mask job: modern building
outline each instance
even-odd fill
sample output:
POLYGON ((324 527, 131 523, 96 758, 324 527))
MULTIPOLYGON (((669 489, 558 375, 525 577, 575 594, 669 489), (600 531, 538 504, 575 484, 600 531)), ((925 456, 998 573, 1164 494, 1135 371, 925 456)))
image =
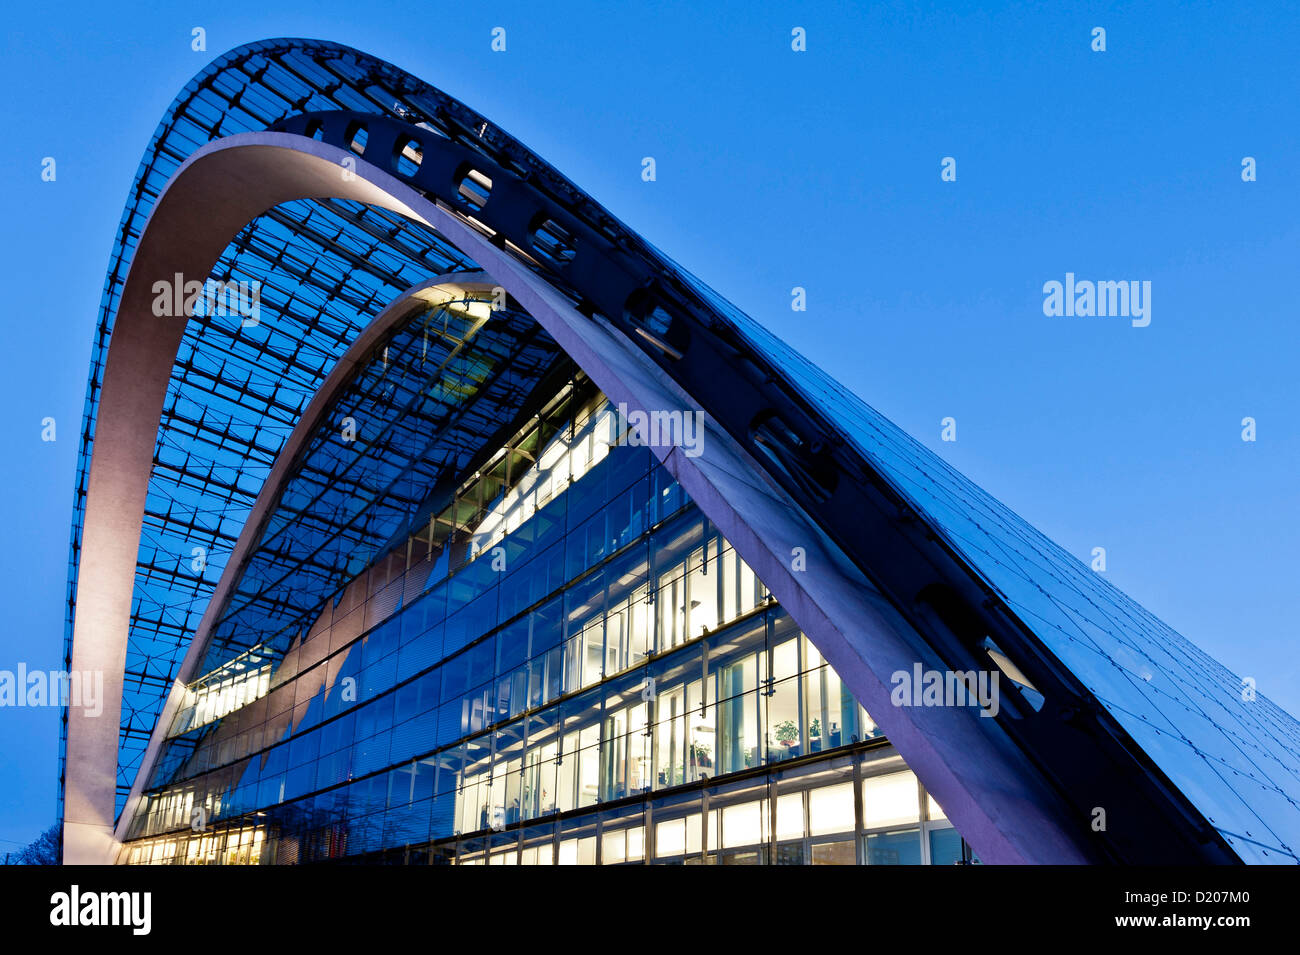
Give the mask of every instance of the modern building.
POLYGON ((1300 860, 1300 725, 718 296, 486 118, 394 66, 330 42, 276 39, 234 49, 196 76, 166 112, 134 180, 113 253, 92 362, 77 488, 68 597, 67 669, 103 674, 108 700, 101 716, 73 704, 65 710, 60 792, 65 862, 540 864, 571 863, 1294 863, 1300 860))

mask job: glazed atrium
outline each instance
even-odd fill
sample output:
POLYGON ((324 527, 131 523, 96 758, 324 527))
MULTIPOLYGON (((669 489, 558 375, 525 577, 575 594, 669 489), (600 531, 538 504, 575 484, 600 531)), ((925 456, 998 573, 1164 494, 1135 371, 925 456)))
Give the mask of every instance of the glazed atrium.
MULTIPOLYGON (((512 864, 722 863, 905 864, 970 860, 970 850, 836 674, 748 566, 646 448, 634 446, 615 410, 586 381, 564 387, 420 532, 350 582, 281 658, 245 652, 192 683, 127 842, 129 863, 286 863, 349 859, 405 863, 512 864), (195 806, 207 813, 210 831, 190 831, 195 806)), ((402 346, 388 345, 389 367, 365 376, 372 392, 407 383, 395 365, 419 366, 420 335, 405 335, 402 346)))
POLYGON ((58 787, 65 864, 723 864, 1300 863, 1300 723, 955 470, 668 257, 490 119, 397 67, 337 43, 287 38, 247 44, 218 57, 178 94, 145 150, 112 250, 91 362, 71 539, 65 669, 104 675, 103 714, 65 707, 58 787), (895 694, 897 681, 914 673, 996 687, 994 701, 895 694))

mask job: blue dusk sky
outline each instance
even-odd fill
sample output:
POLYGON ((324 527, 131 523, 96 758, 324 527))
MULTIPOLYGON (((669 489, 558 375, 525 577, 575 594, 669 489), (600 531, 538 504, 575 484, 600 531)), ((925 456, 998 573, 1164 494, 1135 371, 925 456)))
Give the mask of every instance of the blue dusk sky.
MULTIPOLYGON (((1080 558, 1104 546, 1110 580, 1292 713, 1300 712, 1296 614, 1299 480, 1300 102, 1295 71, 1300 15, 1293 4, 958 4, 921 10, 897 4, 339 2, 71 3, 9 7, 3 55, 7 228, 0 232, 5 273, 0 478, 10 527, 0 561, 6 612, 0 630, 0 671, 61 666, 72 494, 90 350, 110 248, 136 167, 167 105, 195 73, 232 46, 271 36, 332 39, 382 57, 446 90, 521 139, 631 226, 1080 558), (1044 283, 1075 279, 1150 282, 1149 324, 1138 328, 1126 317, 1046 316, 1044 283), (793 287, 807 289, 807 311, 791 310, 793 287), (206 30, 206 53, 191 50, 191 28, 206 30), (641 180, 644 156, 656 158, 657 181, 641 180), (45 156, 57 159, 57 181, 40 178, 45 156), (805 28, 807 51, 791 50, 792 28, 805 28), (506 28, 506 52, 489 48, 496 26, 506 28), (940 439, 945 417, 956 419, 957 441, 940 439), (56 441, 42 441, 43 418, 56 419, 56 441), (1244 417, 1256 420, 1256 441, 1242 440, 1244 417), (944 156, 955 159, 956 181, 942 179, 944 156), (1256 181, 1243 181, 1243 158, 1254 157, 1256 181), (1105 28, 1105 52, 1093 51, 1093 28, 1105 28)), ((58 710, 0 710, 0 852, 18 848, 55 820, 58 710)))

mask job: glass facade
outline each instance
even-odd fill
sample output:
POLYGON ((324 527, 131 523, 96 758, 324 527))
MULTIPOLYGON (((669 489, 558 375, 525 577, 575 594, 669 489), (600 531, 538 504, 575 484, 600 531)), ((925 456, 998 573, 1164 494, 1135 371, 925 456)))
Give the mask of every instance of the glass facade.
POLYGON ((1062 662, 1214 826, 1243 861, 1268 864, 1300 862, 1300 725, 1293 716, 1260 694, 1246 698, 1244 681, 962 474, 695 277, 672 266, 760 352, 771 357, 792 384, 818 404, 839 432, 969 565, 1017 618, 1062 662))
POLYGON ((123 860, 133 863, 304 862, 353 859, 472 864, 611 864, 640 862, 818 864, 955 862, 971 854, 828 664, 738 555, 646 449, 627 444, 624 424, 599 396, 589 400, 512 484, 484 507, 453 568, 454 541, 435 548, 416 536, 349 584, 281 660, 229 678, 227 666, 195 683, 131 829, 123 860))
MULTIPOLYGON (((144 511, 125 649, 113 814, 120 816, 136 783, 146 796, 129 818, 127 854, 136 859, 286 861, 422 852, 427 859, 488 858, 516 837, 521 859, 542 857, 548 838, 569 859, 659 857, 674 841, 671 800, 699 798, 700 829, 681 823, 682 858, 721 858, 724 822, 710 792, 724 785, 768 786, 756 816, 761 861, 837 859, 923 861, 968 854, 922 793, 914 821, 878 826, 866 767, 890 746, 729 546, 644 452, 618 447, 601 415, 575 416, 583 374, 516 302, 483 324, 472 309, 427 308, 423 327, 399 329, 336 411, 373 426, 354 447, 317 435, 282 488, 273 522, 257 542, 205 641, 198 680, 182 663, 275 463, 331 371, 385 307, 430 277, 480 268, 441 233, 376 205, 326 198, 285 202, 246 224, 224 249, 209 279, 260 282, 262 321, 247 327, 212 314, 190 317, 170 373, 144 511), (846 797, 805 795, 805 842, 780 837, 780 774, 840 759, 853 766, 853 835, 825 848, 812 820, 846 797), (149 747, 177 678, 190 690, 156 759, 149 747), (534 423, 487 460, 479 455, 535 411, 534 423), (545 409, 533 401, 560 372, 570 383, 545 409), (411 802, 395 800, 403 774, 411 802)), ((169 107, 140 165, 115 241, 92 354, 71 538, 65 661, 71 668, 83 528, 108 349, 135 251, 170 177, 204 144, 344 110, 359 124, 343 147, 412 184, 444 140, 457 146, 459 192, 426 192, 591 318, 602 317, 667 368, 690 338, 728 342, 708 369, 762 383, 763 403, 796 409, 835 448, 849 486, 870 486, 918 520, 953 583, 977 583, 1026 643, 1070 676, 1068 691, 1114 724, 1099 740, 1126 735, 1185 801, 1176 818, 1202 816, 1243 861, 1300 859, 1300 725, 1262 695, 1243 704, 1241 681, 623 225, 560 173, 479 113, 396 67, 332 42, 278 39, 236 48, 202 70, 169 107), (403 124, 392 155, 365 151, 365 124, 403 124), (636 289, 623 300, 602 282, 612 261, 637 269, 636 289), (545 201, 546 221, 508 205, 512 193, 545 201), (584 230, 581 250, 554 217, 584 230)), ((719 396, 697 379, 675 382, 720 422, 727 411, 726 378, 719 396)), ((783 487, 817 484, 822 456, 802 462, 799 440, 783 487)), ((894 561, 866 550, 849 561, 870 579, 894 561)), ((824 531, 840 524, 844 509, 815 516, 824 531)), ((59 793, 67 776, 65 710, 59 793)), ((771 476, 785 467, 779 456, 759 465, 771 476)))

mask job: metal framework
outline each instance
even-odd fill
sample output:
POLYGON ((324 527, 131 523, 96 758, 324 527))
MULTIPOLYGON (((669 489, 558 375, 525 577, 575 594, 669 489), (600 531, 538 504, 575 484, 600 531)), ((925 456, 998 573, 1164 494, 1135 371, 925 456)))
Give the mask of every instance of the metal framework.
MULTIPOLYGON (((302 417, 281 455, 278 480, 268 481, 194 638, 178 679, 187 684, 221 678, 231 667, 270 668, 304 635, 322 604, 339 598, 354 576, 397 547, 404 556, 408 537, 419 534, 431 554, 456 530, 446 517, 462 505, 461 477, 484 466, 485 449, 496 445, 492 436, 526 427, 538 430, 538 410, 574 371, 556 344, 532 319, 512 305, 492 308, 492 287, 471 281, 482 273, 471 273, 452 284, 444 276, 405 294, 381 314, 340 363, 346 374, 334 375, 318 393, 318 406, 302 417)), ((155 756, 136 779, 133 794, 157 784, 188 759, 202 735, 202 727, 174 725, 176 706, 164 709, 152 735, 155 756)), ((473 481, 476 500, 483 497, 482 481, 473 481)))
MULTIPOLYGON (((127 683, 138 698, 123 713, 121 774, 131 777, 141 731, 175 677, 177 653, 211 589, 177 571, 174 554, 206 528, 214 547, 229 546, 295 406, 300 410, 347 339, 425 259, 437 272, 470 265, 443 236, 455 235, 608 393, 702 408, 722 449, 700 464, 666 452, 665 463, 728 533, 739 549, 773 548, 755 529, 754 518, 790 512, 790 530, 820 540, 820 552, 854 570, 842 582, 873 594, 882 627, 856 636, 829 618, 823 651, 864 699, 880 698, 880 669, 849 658, 896 655, 954 671, 1009 666, 1034 690, 960 732, 976 732, 1003 767, 1037 779, 1036 805, 1079 859, 1174 862, 1295 859, 1300 781, 1296 722, 1264 699, 1242 706, 1232 675, 1067 555, 636 236, 534 155, 465 107, 398 71, 344 48, 304 41, 278 41, 237 50, 209 69, 174 110, 141 176, 147 182, 192 124, 236 150, 245 142, 229 125, 256 108, 271 132, 251 140, 336 162, 353 155, 358 175, 381 190, 390 212, 331 196, 279 205, 237 234, 213 274, 294 277, 275 307, 286 334, 258 345, 193 320, 177 359, 161 424, 133 605, 127 683), (760 475, 771 486, 747 502, 720 493, 726 487, 744 496, 746 480, 726 469, 760 475), (1105 806, 1112 821, 1106 833, 1088 834, 1094 806, 1105 806), (224 415, 219 400, 233 377, 243 388, 224 415), (210 96, 225 100, 226 112, 198 121, 210 96), (283 372, 259 379, 264 361, 283 372), (186 453, 161 454, 174 440, 186 453), (224 454, 237 441, 237 466, 224 454)), ((231 611, 247 615, 211 643, 213 665, 288 628, 307 603, 382 537, 348 539, 341 511, 305 504, 287 515, 302 533, 339 542, 323 552, 296 537, 258 553, 269 569, 231 611)), ((921 738, 942 729, 917 714, 889 731, 920 776, 943 772, 921 738)), ((108 327, 102 327, 92 375, 80 490, 86 485, 108 327)), ((816 640, 810 585, 768 582, 816 640)), ((106 296, 104 326, 111 326, 135 222, 129 209, 106 296)), ((994 813, 982 821, 992 845, 1014 821, 994 813)), ((80 497, 73 546, 73 592, 84 503, 80 497)), ((406 444, 396 441, 358 470, 358 476, 406 444)), ((964 786, 972 800, 981 794, 978 772, 964 786)), ((397 499, 394 510, 409 516, 415 501, 397 499)), ((395 521, 380 514, 375 523, 391 535, 395 521)), ((499 399, 501 409, 521 399, 517 389, 499 399)))

